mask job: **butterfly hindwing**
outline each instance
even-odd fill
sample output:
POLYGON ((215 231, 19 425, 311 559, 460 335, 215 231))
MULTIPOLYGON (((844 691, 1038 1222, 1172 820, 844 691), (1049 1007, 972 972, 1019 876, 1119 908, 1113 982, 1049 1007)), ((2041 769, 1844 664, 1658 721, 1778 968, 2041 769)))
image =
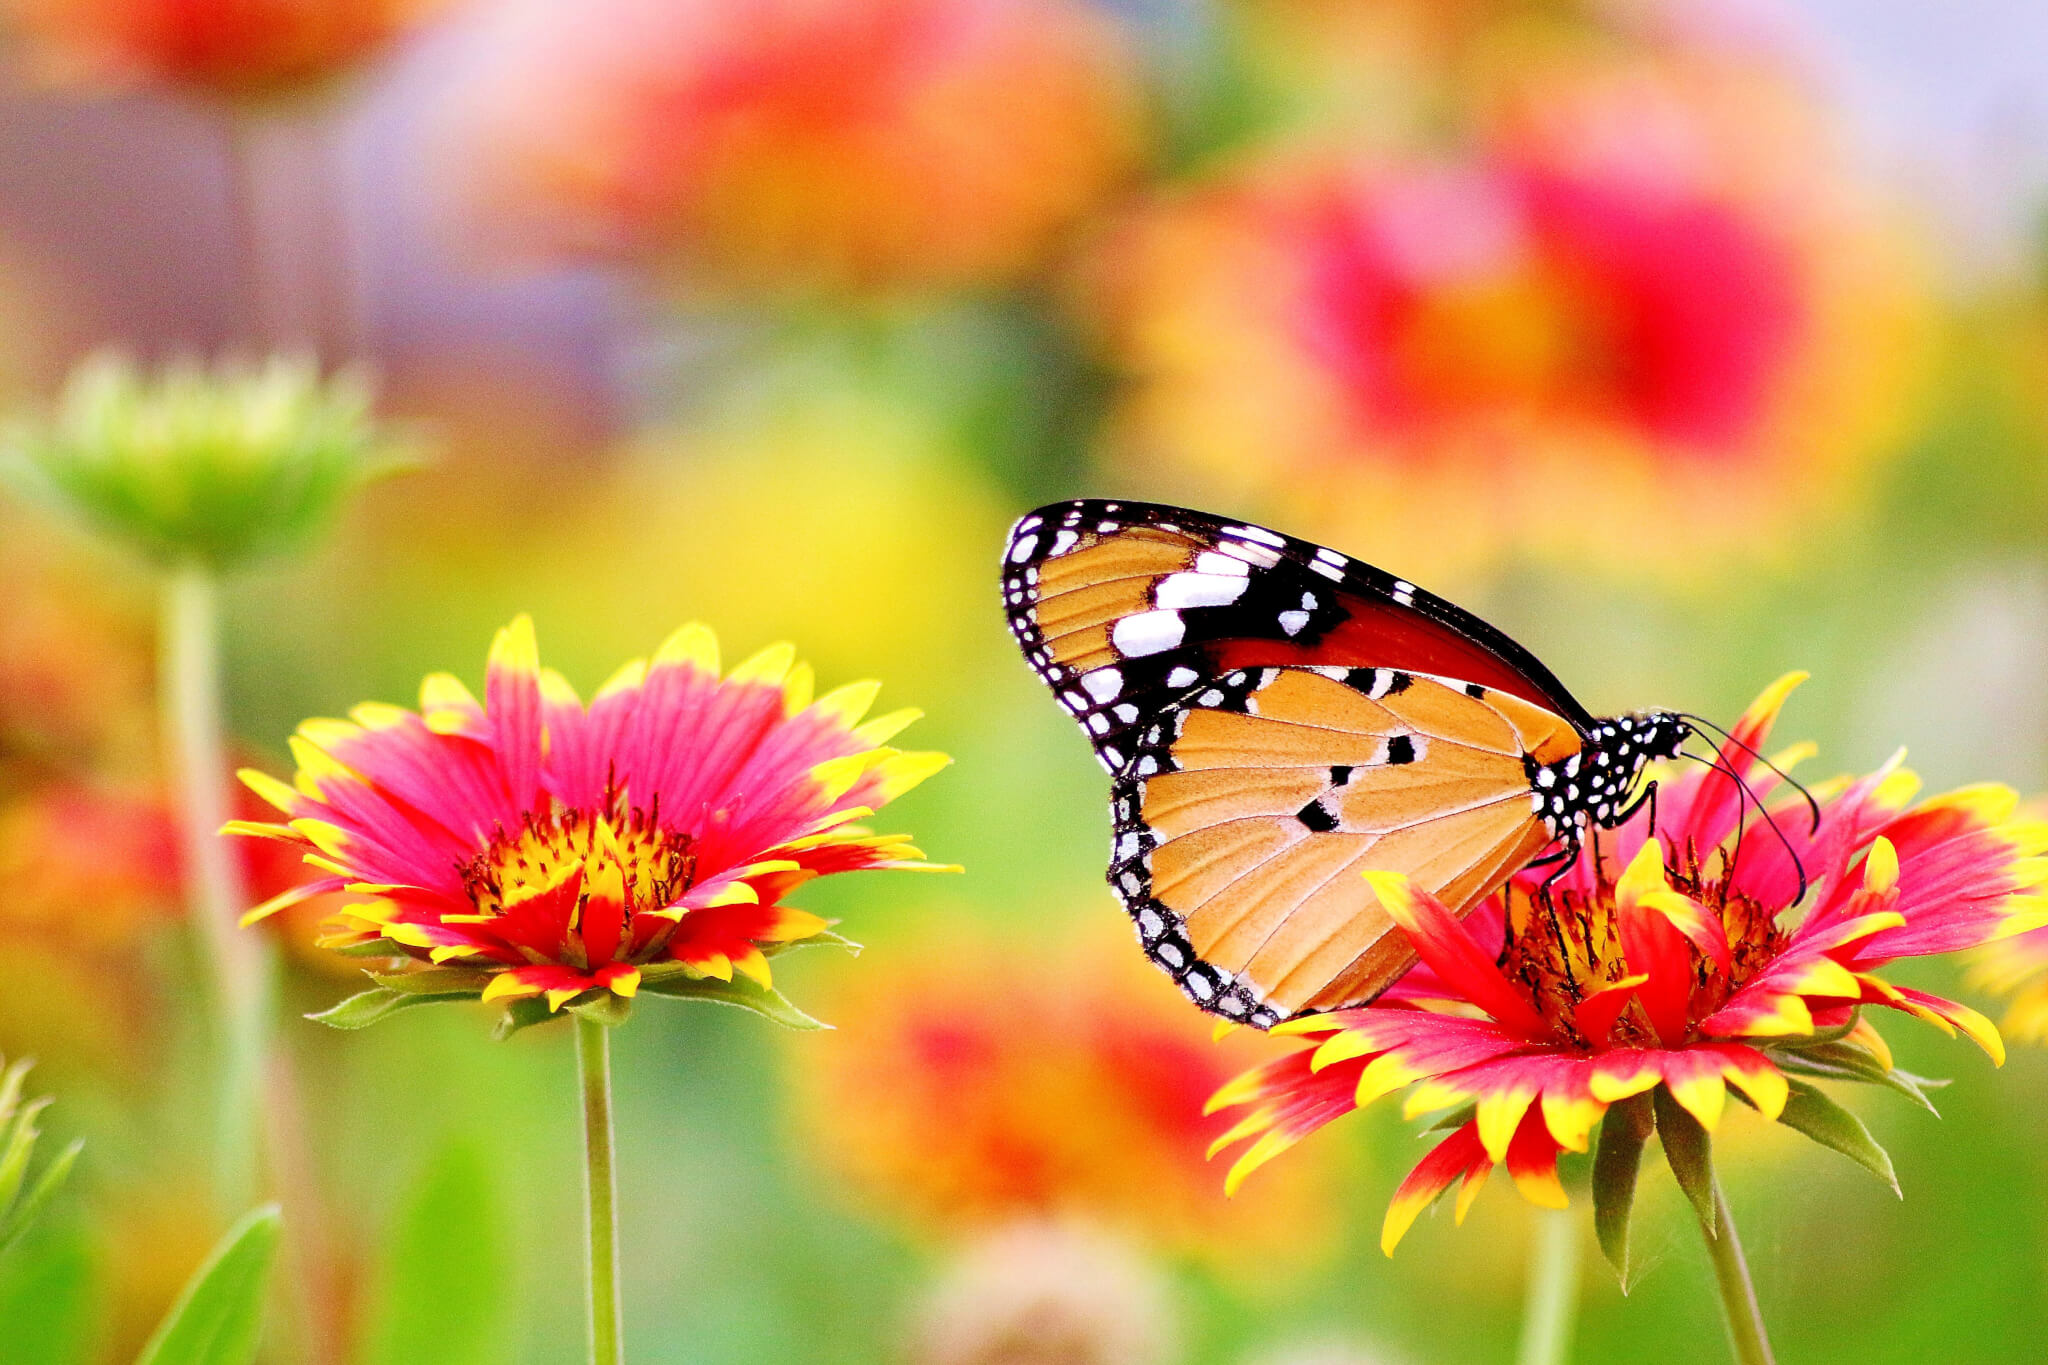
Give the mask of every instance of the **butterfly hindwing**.
POLYGON ((1284 664, 1385 667, 1462 679, 1501 690, 1558 713, 1582 730, 1591 719, 1549 671, 1520 647, 1477 617, 1390 574, 1326 548, 1263 528, 1164 505, 1081 499, 1042 508, 1019 521, 1006 548, 1003 581, 1006 615, 1028 661, 1082 727, 1105 767, 1114 774, 1132 758, 1134 734, 1175 697, 1238 668, 1284 664))
POLYGON ((1149 953, 1206 1010, 1263 1026, 1302 1011, 1340 1008, 1370 1000, 1413 962, 1412 951, 1358 874, 1370 868, 1402 872, 1458 910, 1476 903, 1522 866, 1551 839, 1530 794, 1527 762, 1553 763, 1578 751, 1580 737, 1569 723, 1545 708, 1478 685, 1381 668, 1276 666, 1232 671, 1169 703, 1134 737, 1133 756, 1113 786, 1115 839, 1109 877, 1149 953))

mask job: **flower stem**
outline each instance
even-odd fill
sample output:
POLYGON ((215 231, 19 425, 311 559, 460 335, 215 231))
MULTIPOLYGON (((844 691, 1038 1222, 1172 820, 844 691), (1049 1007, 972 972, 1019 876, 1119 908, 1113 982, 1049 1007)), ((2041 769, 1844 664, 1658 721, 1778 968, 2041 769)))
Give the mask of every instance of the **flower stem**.
POLYGON ((171 570, 164 583, 160 646, 161 695, 171 768, 177 785, 181 843, 191 917, 210 966, 222 1067, 216 1139, 216 1190, 224 1209, 240 1209, 253 1201, 257 1183, 257 1096, 266 1041, 271 985, 271 958, 262 940, 239 932, 236 919, 247 903, 240 864, 218 831, 230 815, 227 754, 223 734, 219 655, 218 581, 210 570, 194 562, 171 570))
POLYGON ((1531 1245, 1521 1339, 1517 1355, 1517 1365, 1565 1365, 1569 1358, 1572 1332, 1578 1300, 1582 1249, 1578 1226, 1571 1210, 1543 1210, 1536 1215, 1537 1233, 1531 1245))
POLYGON ((590 1344, 592 1365, 623 1365, 620 1294, 617 1272, 618 1259, 617 1204, 612 1106, 607 1026, 578 1015, 576 1026, 584 1117, 587 1184, 587 1225, 589 1238, 590 1344))
POLYGON ((1716 1177, 1713 1183, 1716 1224, 1711 1230, 1702 1220, 1701 1228, 1715 1272, 1735 1359, 1742 1365, 1775 1365, 1773 1356, 1737 1232, 1725 1195, 1716 1177))

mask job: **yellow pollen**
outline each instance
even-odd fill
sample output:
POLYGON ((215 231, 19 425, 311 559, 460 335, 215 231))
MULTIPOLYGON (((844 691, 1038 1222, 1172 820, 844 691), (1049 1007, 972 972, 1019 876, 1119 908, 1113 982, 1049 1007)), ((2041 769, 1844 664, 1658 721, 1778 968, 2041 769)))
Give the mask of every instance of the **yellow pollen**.
MULTIPOLYGON (((1622 1013, 1609 1040, 1582 1038, 1575 1017, 1576 1007, 1601 989, 1641 970, 1627 961, 1620 937, 1614 879, 1603 861, 1593 895, 1556 888, 1531 892, 1512 882, 1507 893, 1509 926, 1500 966, 1547 1022, 1563 1036, 1591 1049, 1611 1045, 1660 1045, 1648 1020, 1635 1005, 1622 1013)), ((1708 877, 1691 857, 1683 869, 1666 869, 1671 887, 1719 915, 1733 954, 1733 970, 1725 975, 1689 941, 1685 944, 1693 975, 1689 1017, 1697 1022, 1716 1011, 1738 987, 1776 956, 1786 935, 1773 913, 1729 885, 1723 875, 1708 877)))
POLYGON ((501 831, 462 872, 468 892, 479 913, 491 915, 559 888, 580 872, 579 904, 595 898, 618 902, 630 914, 665 908, 684 893, 692 878, 694 862, 688 837, 669 831, 641 811, 622 811, 614 800, 606 811, 568 810, 529 818, 517 832, 501 831))

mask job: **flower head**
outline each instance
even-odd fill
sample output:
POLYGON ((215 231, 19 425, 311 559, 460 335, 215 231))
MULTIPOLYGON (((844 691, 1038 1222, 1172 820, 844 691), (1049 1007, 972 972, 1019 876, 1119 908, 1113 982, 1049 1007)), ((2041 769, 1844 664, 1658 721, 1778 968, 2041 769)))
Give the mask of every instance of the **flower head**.
POLYGON ((276 357, 259 366, 174 364, 151 376, 121 357, 105 354, 88 359, 73 373, 52 420, 17 437, 19 452, 42 481, 99 527, 164 563, 195 561, 220 569, 295 545, 324 524, 347 492, 396 464, 390 435, 372 419, 367 386, 349 374, 325 379, 310 361, 276 357))
POLYGON ((473 220, 550 252, 681 260, 690 274, 748 288, 866 290, 1002 282, 1038 262, 1057 235, 1110 190, 1135 158, 1137 101, 1131 61, 1109 18, 1077 0, 778 0, 740 7, 712 0, 602 0, 594 6, 511 9, 505 31, 451 109, 451 161, 472 200, 473 220))
MULTIPOLYGON (((1884 451, 1903 418, 1922 300, 1898 233, 1863 198, 1823 172, 1819 141, 1780 100, 1752 101, 1775 117, 1762 121, 1716 83, 1630 67, 1624 76, 1583 74, 1511 101, 1462 153, 1432 157, 1307 147, 1264 151, 1150 206, 1105 240, 1088 297, 1112 362, 1130 382, 1113 434, 1115 453, 1153 478, 1201 479, 1217 499, 1260 500, 1333 542, 1370 541, 1389 560, 1456 571, 1506 542, 1557 554, 1620 554, 1634 572, 1654 548, 1629 535, 1583 534, 1681 514, 1691 526, 1740 528, 1707 548, 1742 555, 1770 545, 1765 529, 1841 503, 1847 476, 1884 451), (1755 149, 1789 143, 1814 151, 1795 178, 1755 149), (1456 508, 1457 516, 1385 516, 1388 508, 1456 508), (1554 515, 1558 488, 1571 487, 1578 515, 1554 515)), ((1687 538, 1689 567, 1703 539, 1687 538)))
POLYGON ((232 821, 229 831, 294 843, 323 875, 274 897, 244 918, 249 923, 306 898, 344 891, 358 898, 332 920, 326 946, 366 956, 399 956, 414 961, 324 1017, 340 1026, 359 1026, 412 1003, 469 997, 508 1002, 508 1027, 541 1021, 567 1006, 616 1022, 636 992, 727 999, 797 1023, 809 1022, 772 991, 768 957, 787 945, 824 936, 830 922, 783 903, 788 893, 817 876, 862 868, 931 868, 903 836, 875 834, 855 823, 944 766, 944 755, 887 748, 886 741, 919 714, 907 709, 862 723, 879 685, 856 682, 813 700, 811 673, 785 644, 766 648, 721 678, 715 637, 701 624, 682 627, 650 659, 629 662, 585 705, 561 675, 540 666, 532 623, 523 616, 496 635, 481 703, 452 675, 431 674, 422 685, 420 711, 364 703, 346 720, 308 720, 291 742, 299 770, 292 786, 247 769, 242 778, 288 818, 284 824, 232 821))
POLYGON ((150 82, 232 97, 268 96, 305 88, 330 79, 366 58, 409 25, 428 6, 417 0, 8 0, 5 7, 22 32, 39 41, 41 63, 54 77, 119 83, 150 82))
MULTIPOLYGON (((1565 870, 1526 869, 1463 922, 1400 877, 1369 873, 1380 900, 1415 944, 1423 964, 1372 1006, 1289 1020, 1277 1029, 1318 1041, 1239 1077, 1212 1099, 1212 1107, 1251 1107, 1217 1147, 1255 1138, 1231 1172, 1231 1184, 1311 1131, 1377 1098, 1407 1087, 1409 1115, 1452 1109, 1447 1135, 1401 1184, 1387 1215, 1382 1240, 1389 1253, 1420 1211, 1460 1180, 1459 1216, 1496 1164, 1533 1203, 1563 1207, 1559 1154, 1586 1150, 1598 1125, 1603 1146, 1638 1154, 1653 1119, 1683 1184, 1682 1157, 1719 1124, 1730 1089, 1760 1112, 1857 1157, 1889 1180, 1891 1167, 1866 1131, 1809 1082, 1815 1078, 1876 1081, 1918 1096, 1916 1081, 1892 1069, 1886 1046, 1859 1008, 1883 1005, 1968 1037, 2002 1061, 1998 1032, 1969 1007, 1887 981, 1879 971, 1893 960, 1958 951, 2048 923, 2048 825, 2015 815, 2016 797, 2002 787, 1969 788, 1913 804, 1917 779, 1896 765, 1821 789, 1813 826, 1802 803, 1786 803, 1773 773, 1755 755, 1798 674, 1766 691, 1719 753, 1720 768, 1664 775, 1650 811, 1591 842, 1565 870)), ((1595 1180, 1595 1203, 1627 1197, 1635 1182, 1631 1155, 1625 1188, 1595 1180)))
POLYGON ((1257 1052, 1250 1036, 1215 1047, 1210 1030, 1106 922, 1098 929, 1041 943, 958 933, 919 934, 915 953, 876 949, 830 1001, 839 1029, 819 1045, 792 1050, 803 1150, 821 1155, 847 1189, 915 1229, 953 1236, 1020 1221, 1083 1219, 1159 1250, 1248 1265, 1295 1264, 1322 1244, 1333 1173, 1327 1164, 1305 1164, 1248 1199, 1226 1203, 1205 1160, 1204 1098, 1257 1052), (1057 981, 1056 990, 1019 991, 1019 980, 1057 981))

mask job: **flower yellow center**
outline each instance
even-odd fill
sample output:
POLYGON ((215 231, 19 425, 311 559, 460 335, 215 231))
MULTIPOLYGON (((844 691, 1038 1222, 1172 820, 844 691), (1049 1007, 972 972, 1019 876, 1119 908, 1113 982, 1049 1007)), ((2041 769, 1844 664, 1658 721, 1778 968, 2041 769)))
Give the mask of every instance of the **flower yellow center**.
MULTIPOLYGON (((1578 1028, 1574 1010, 1590 995, 1645 968, 1629 962, 1622 946, 1615 886, 1603 864, 1594 894, 1557 887, 1530 890, 1517 883, 1508 889, 1509 928, 1500 966, 1556 1032, 1585 1048, 1634 1044, 1658 1047, 1660 1040, 1638 1007, 1623 1011, 1610 1039, 1586 1039, 1578 1028)), ((1693 859, 1684 870, 1667 870, 1670 886, 1720 917, 1734 961, 1727 975, 1693 945, 1686 943, 1691 984, 1689 1018, 1696 1022, 1715 1012, 1739 986, 1780 952, 1785 934, 1774 913, 1729 884, 1725 876, 1706 877, 1693 859)))
POLYGON ((666 829, 640 810, 622 811, 615 800, 607 811, 565 810, 529 817, 517 832, 500 831, 481 854, 463 869, 464 881, 478 913, 492 915, 559 888, 580 872, 579 903, 595 898, 617 902, 629 914, 665 908, 686 891, 692 879, 695 862, 689 837, 666 829))

